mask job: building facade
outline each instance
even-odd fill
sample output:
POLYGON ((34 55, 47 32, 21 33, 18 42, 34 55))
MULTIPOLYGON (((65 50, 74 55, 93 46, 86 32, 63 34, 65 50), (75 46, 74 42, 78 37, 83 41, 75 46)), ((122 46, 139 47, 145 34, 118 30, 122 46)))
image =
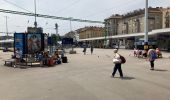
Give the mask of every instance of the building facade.
MULTIPOLYGON (((77 30, 77 32, 79 35, 79 39, 83 39, 92 38, 104 37, 105 35, 105 29, 102 27, 97 27, 91 26, 89 27, 85 27, 77 30)), ((86 42, 88 44, 94 45, 96 47, 102 47, 102 45, 104 42, 104 40, 97 40, 93 41, 83 41, 86 42)))
MULTIPOLYGON (((146 9, 138 9, 140 10, 135 10, 132 12, 128 13, 124 15, 120 15, 116 14, 117 15, 112 15, 112 16, 106 19, 105 20, 105 25, 108 37, 109 36, 111 36, 123 34, 128 34, 144 32, 144 20, 145 14, 144 16, 145 10, 146 9)), ((153 8, 150 7, 148 10, 149 10, 148 21, 149 31, 156 29, 161 29, 162 27, 162 18, 163 12, 161 7, 153 8)), ((166 12, 165 10, 164 12, 166 12)))
POLYGON ((92 38, 101 37, 105 36, 104 28, 102 27, 96 27, 90 26, 92 27, 85 27, 78 30, 77 31, 79 34, 79 38, 81 39, 92 38))
MULTIPOLYGON (((139 33, 144 33, 145 21, 145 9, 138 9, 140 10, 135 10, 124 15, 117 15, 119 14, 110 17, 106 19, 105 20, 105 24, 106 30, 108 34, 108 36, 123 35, 139 33)), ((165 28, 170 28, 170 8, 166 8, 158 7, 154 8, 150 7, 148 9, 148 31, 150 32, 153 30, 165 28)), ((121 38, 109 39, 109 43, 110 45, 115 44, 123 45, 127 47, 125 48, 134 48, 134 42, 144 37, 130 37, 126 38, 121 38)), ((156 40, 158 36, 156 37, 150 37, 150 40, 156 40)), ((161 44, 162 42, 158 43, 161 44)))
MULTIPOLYGON (((120 45, 126 47, 124 48, 129 48, 131 49, 137 46, 136 42, 141 41, 140 45, 142 45, 144 44, 145 22, 145 9, 139 9, 131 12, 127 13, 123 15, 115 14, 110 17, 105 19, 105 36, 102 38, 91 38, 91 37, 88 32, 84 32, 80 37, 83 37, 79 40, 97 41, 96 40, 100 41, 104 41, 107 40, 108 46, 112 48, 114 44, 115 45, 120 46, 120 45)), ((169 33, 170 25, 170 8, 166 8, 158 7, 154 8, 150 7, 148 9, 148 30, 150 34, 149 35, 149 43, 152 44, 156 44, 159 48, 167 50, 167 49, 170 50, 170 31, 169 33), (166 32, 164 31, 165 29, 166 31, 166 32), (168 28, 168 32, 167 30, 168 28)), ((103 46, 104 45, 107 43, 103 42, 103 46)))
POLYGON ((166 8, 165 10, 165 7, 162 11, 163 13, 163 18, 162 25, 163 23, 163 28, 169 28, 170 26, 170 8, 166 8))
MULTIPOLYGON (((120 21, 121 21, 122 17, 122 15, 116 14, 109 17, 110 18, 105 19, 105 30, 106 28, 105 32, 107 36, 113 36, 118 35, 118 28, 119 30, 118 26, 120 21)), ((109 39, 107 40, 110 48, 112 45, 113 44, 114 44, 119 40, 115 39, 109 39)), ((105 45, 107 44, 106 42, 105 45)))

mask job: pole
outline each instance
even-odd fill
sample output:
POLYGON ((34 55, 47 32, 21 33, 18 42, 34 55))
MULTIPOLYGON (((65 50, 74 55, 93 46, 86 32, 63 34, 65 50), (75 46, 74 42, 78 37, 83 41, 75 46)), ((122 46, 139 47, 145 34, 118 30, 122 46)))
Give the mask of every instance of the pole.
POLYGON ((34 24, 35 26, 35 30, 37 28, 37 24, 36 17, 37 16, 36 13, 37 13, 36 10, 36 0, 34 0, 35 13, 35 20, 34 24))
POLYGON ((58 35, 58 24, 56 22, 55 27, 56 31, 56 35, 58 35))
POLYGON ((107 42, 107 36, 109 32, 108 26, 109 28, 107 21, 105 23, 105 35, 104 44, 104 48, 106 48, 107 42))
MULTIPOLYGON (((6 33, 7 35, 6 40, 8 40, 8 19, 7 21, 8 17, 6 16, 5 15, 6 23, 6 33)), ((3 47, 6 47, 6 50, 8 48, 8 44, 7 44, 3 47)), ((5 43, 4 42, 4 44, 5 44, 5 43)))
POLYGON ((146 0, 145 4, 146 2, 145 7, 145 40, 144 49, 147 50, 148 50, 148 0, 146 0))
POLYGON ((72 18, 70 16, 70 32, 72 32, 72 22, 71 24, 72 18))
POLYGON ((6 30, 7 38, 6 38, 8 41, 8 23, 7 18, 9 17, 5 16, 6 22, 6 30))
MULTIPOLYGON (((73 31, 72 33, 72 25, 71 20, 72 22, 72 17, 70 17, 70 31, 72 35, 73 31)), ((71 44, 72 50, 73 51, 74 51, 73 44, 71 44)), ((75 34, 73 34, 73 35, 74 35, 75 34)), ((74 39, 74 38, 73 37, 73 39, 74 39)))
POLYGON ((57 46, 56 43, 55 44, 55 49, 57 49, 59 39, 58 28, 58 24, 56 22, 55 26, 56 32, 56 38, 55 42, 56 42, 57 42, 57 46))

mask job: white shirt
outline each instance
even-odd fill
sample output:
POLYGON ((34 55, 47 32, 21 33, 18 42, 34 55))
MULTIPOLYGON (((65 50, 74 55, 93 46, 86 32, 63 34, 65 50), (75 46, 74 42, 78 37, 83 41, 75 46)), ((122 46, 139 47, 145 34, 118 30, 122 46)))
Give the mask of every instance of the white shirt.
POLYGON ((113 55, 113 63, 121 63, 120 55, 118 53, 115 53, 114 57, 113 55))

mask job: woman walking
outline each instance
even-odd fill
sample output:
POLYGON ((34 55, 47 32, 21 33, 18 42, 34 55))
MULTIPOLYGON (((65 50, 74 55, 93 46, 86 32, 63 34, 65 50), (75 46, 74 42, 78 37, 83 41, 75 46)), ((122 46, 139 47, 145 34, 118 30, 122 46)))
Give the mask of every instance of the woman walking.
POLYGON ((118 50, 116 49, 114 49, 114 54, 113 63, 115 64, 112 75, 114 77, 117 70, 118 70, 121 78, 123 78, 123 73, 121 67, 121 63, 120 54, 118 54, 118 50))
POLYGON ((151 68, 150 70, 154 70, 154 62, 156 58, 157 60, 157 55, 155 50, 153 49, 149 49, 148 54, 149 59, 151 68))

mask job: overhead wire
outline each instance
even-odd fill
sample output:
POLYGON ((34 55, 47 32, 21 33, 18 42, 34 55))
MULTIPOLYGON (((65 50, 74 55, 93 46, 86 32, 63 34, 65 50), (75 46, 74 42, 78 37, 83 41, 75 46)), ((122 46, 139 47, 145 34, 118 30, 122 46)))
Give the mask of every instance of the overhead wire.
POLYGON ((26 9, 16 4, 6 0, 2 0, 5 1, 7 3, 12 5, 16 7, 26 11, 32 13, 33 13, 33 12, 26 9))

